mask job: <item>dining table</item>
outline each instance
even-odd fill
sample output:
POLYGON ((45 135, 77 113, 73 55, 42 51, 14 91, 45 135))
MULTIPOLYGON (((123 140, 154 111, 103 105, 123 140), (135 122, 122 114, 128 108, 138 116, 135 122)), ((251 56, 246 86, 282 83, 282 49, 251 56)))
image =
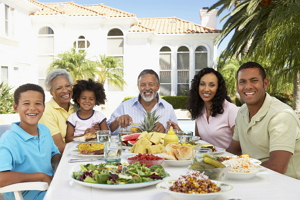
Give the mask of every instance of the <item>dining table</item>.
MULTIPOLYGON (((123 200, 177 200, 172 195, 164 191, 157 189, 156 185, 152 185, 140 188, 114 189, 103 189, 82 185, 75 182, 72 178, 72 172, 79 168, 80 165, 89 163, 98 164, 104 162, 102 159, 90 161, 78 162, 70 163, 69 160, 72 159, 83 158, 73 153, 79 143, 77 142, 69 142, 64 149, 63 155, 44 199, 47 200, 94 200, 99 199, 112 200, 116 199, 123 200)), ((273 200, 300 200, 300 180, 281 174, 269 169, 263 171, 256 174, 253 178, 244 180, 232 180, 226 178, 222 181, 229 184, 233 187, 229 192, 220 193, 214 200, 264 200, 268 199, 273 200)), ((177 166, 170 166, 165 163, 161 164, 170 175, 164 180, 177 180, 180 175, 184 175, 189 171, 188 166, 179 167, 177 166)), ((127 150, 123 150, 122 155, 121 162, 127 162, 126 158, 133 154, 127 150)), ((220 156, 232 155, 225 151, 218 154, 220 156)), ((201 200, 200 195, 198 200, 201 200)))

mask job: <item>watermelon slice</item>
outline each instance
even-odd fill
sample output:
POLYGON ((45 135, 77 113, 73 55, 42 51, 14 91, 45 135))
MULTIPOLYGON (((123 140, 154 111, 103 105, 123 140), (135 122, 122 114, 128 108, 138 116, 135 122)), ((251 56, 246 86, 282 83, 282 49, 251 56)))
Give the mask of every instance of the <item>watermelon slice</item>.
POLYGON ((142 134, 138 133, 137 134, 133 134, 127 135, 122 136, 122 141, 131 141, 139 139, 137 138, 142 134))
POLYGON ((127 141, 128 143, 129 144, 133 145, 138 141, 136 140, 129 140, 131 141, 127 141))

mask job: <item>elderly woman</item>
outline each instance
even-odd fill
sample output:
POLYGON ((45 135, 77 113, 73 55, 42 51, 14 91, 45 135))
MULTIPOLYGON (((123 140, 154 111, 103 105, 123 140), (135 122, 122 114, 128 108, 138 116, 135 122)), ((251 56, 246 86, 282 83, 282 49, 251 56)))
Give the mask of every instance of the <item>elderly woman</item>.
POLYGON ((69 73, 64 69, 58 69, 50 72, 47 76, 45 82, 46 90, 49 91, 53 98, 45 104, 45 110, 42 117, 39 122, 45 125, 49 128, 56 146, 58 147, 62 154, 65 147, 65 139, 67 127, 66 121, 70 114, 74 112, 74 106, 70 103, 73 93, 72 87, 73 83, 72 79, 69 73))

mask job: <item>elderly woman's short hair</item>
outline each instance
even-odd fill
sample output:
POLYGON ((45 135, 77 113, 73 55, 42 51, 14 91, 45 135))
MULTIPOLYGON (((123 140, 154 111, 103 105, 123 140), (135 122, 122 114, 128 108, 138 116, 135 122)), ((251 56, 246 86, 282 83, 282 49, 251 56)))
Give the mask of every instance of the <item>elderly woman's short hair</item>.
POLYGON ((59 77, 63 77, 67 78, 71 85, 73 85, 73 81, 71 76, 69 72, 68 72, 64 69, 58 69, 54 70, 49 73, 48 74, 45 80, 45 82, 46 90, 49 91, 51 90, 52 84, 51 84, 53 80, 59 77))

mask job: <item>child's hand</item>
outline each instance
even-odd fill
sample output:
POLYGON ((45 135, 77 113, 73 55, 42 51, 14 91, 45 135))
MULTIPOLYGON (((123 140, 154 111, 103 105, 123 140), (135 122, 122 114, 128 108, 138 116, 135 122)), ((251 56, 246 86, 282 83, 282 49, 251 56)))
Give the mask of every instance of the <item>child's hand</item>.
POLYGON ((89 133, 95 133, 97 131, 93 128, 87 128, 84 133, 84 134, 89 133))
POLYGON ((100 123, 96 123, 91 127, 94 128, 95 131, 100 130, 100 123))

